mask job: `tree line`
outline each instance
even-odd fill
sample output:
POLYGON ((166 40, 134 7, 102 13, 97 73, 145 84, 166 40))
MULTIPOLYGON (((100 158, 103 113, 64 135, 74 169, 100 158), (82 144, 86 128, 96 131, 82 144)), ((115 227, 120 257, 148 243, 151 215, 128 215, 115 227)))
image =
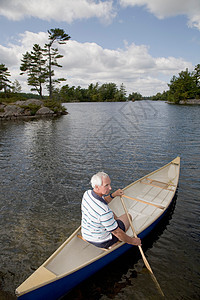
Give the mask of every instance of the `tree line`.
MULTIPOLYGON (((126 93, 127 93, 123 84, 123 82, 120 86, 120 88, 119 89, 115 83, 105 83, 101 85, 98 84, 100 83, 92 84, 92 83, 87 87, 89 88, 81 88, 80 86, 76 87, 74 86, 70 87, 69 85, 64 85, 59 91, 59 89, 54 91, 54 97, 62 102, 116 102, 120 102, 127 101, 126 93)), ((129 100, 132 100, 131 96, 129 94, 129 100)))
POLYGON ((181 100, 196 99, 200 99, 200 64, 198 64, 191 73, 187 70, 179 72, 178 76, 173 76, 168 85, 169 86, 169 90, 162 93, 158 93, 154 96, 150 98, 153 100, 162 100, 178 104, 181 100))
MULTIPOLYGON (((143 97, 139 92, 134 92, 128 95, 122 82, 119 89, 115 83, 105 83, 100 86, 98 83, 94 84, 92 83, 86 88, 77 87, 73 86, 71 87, 67 84, 58 89, 55 85, 66 80, 65 78, 60 78, 54 79, 54 68, 57 67, 61 68, 62 67, 57 61, 64 56, 58 52, 58 48, 54 47, 55 43, 64 44, 72 37, 65 33, 63 29, 56 28, 48 30, 48 41, 43 48, 38 44, 34 44, 31 52, 26 52, 23 56, 20 67, 21 75, 27 74, 27 84, 32 87, 29 89, 33 92, 37 92, 40 98, 44 98, 44 88, 48 89, 49 97, 50 99, 54 98, 63 102, 72 102, 76 101, 81 102, 90 101, 88 102, 107 101, 133 101, 145 99, 156 100, 162 100, 177 103, 181 100, 200 98, 200 63, 196 66, 193 72, 189 72, 188 70, 180 72, 178 76, 173 76, 169 84, 169 90, 149 97, 143 97)), ((16 79, 13 84, 9 79, 10 73, 3 62, 0 66, 0 91, 3 90, 5 98, 11 93, 17 94, 21 93, 21 87, 18 81, 16 79)))

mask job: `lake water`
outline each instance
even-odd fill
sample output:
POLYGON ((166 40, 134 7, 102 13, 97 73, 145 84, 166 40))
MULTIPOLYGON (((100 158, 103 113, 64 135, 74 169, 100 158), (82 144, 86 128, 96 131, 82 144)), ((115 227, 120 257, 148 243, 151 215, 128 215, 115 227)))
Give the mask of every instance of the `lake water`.
MULTIPOLYGON (((80 204, 83 192, 89 188, 90 177, 99 170, 107 172, 111 176, 113 190, 124 187, 133 181, 162 166, 177 156, 181 156, 181 171, 178 192, 171 211, 153 234, 143 245, 146 256, 167 299, 200 299, 200 253, 199 249, 200 231, 200 106, 185 106, 169 105, 163 102, 140 101, 142 102, 110 103, 77 103, 65 104, 69 114, 56 119, 46 119, 26 121, 0 122, 0 129, 0 254, 0 300, 15 299, 14 290, 20 284, 55 251, 60 244, 81 224, 80 204)), ((159 295, 153 282, 141 259, 138 249, 134 247, 132 250, 75 289, 63 299, 159 299, 159 295)))

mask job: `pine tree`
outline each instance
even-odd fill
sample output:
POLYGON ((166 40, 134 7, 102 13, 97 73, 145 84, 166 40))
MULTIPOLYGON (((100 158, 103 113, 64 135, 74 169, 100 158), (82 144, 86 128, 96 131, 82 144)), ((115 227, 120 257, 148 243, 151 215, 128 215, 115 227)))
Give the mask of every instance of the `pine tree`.
MULTIPOLYGON (((45 44, 45 48, 48 61, 48 69, 49 83, 48 87, 49 91, 49 95, 51 99, 52 98, 53 92, 53 82, 52 78, 54 75, 54 71, 52 68, 52 66, 61 67, 63 67, 57 63, 57 59, 61 58, 64 56, 58 53, 58 48, 54 48, 52 47, 53 43, 57 41, 59 45, 60 44, 65 44, 71 37, 67 34, 64 31, 64 30, 58 28, 52 29, 48 30, 49 36, 49 43, 45 44)), ((56 80, 53 81, 58 83, 65 80, 64 78, 60 78, 56 80)))
POLYGON ((20 93, 22 90, 21 86, 18 80, 15 80, 12 87, 12 92, 15 93, 20 93))
POLYGON ((23 55, 22 63, 20 68, 21 72, 20 75, 22 75, 27 72, 28 78, 28 85, 33 86, 33 88, 31 88, 31 91, 37 91, 39 94, 41 98, 43 98, 42 89, 43 84, 45 83, 48 77, 48 72, 46 64, 46 57, 44 60, 43 49, 37 44, 36 43, 33 47, 33 51, 30 52, 32 53, 26 52, 27 53, 23 55))
POLYGON ((195 66, 194 72, 194 76, 196 87, 196 97, 199 98, 200 96, 200 64, 196 65, 198 66, 195 66))
POLYGON ((184 100, 191 99, 195 97, 196 88, 196 84, 194 78, 187 68, 186 71, 182 71, 180 72, 178 77, 174 76, 173 77, 168 85, 170 89, 169 91, 168 98, 169 96, 169 101, 173 102, 178 103, 181 101, 179 100, 184 100))
POLYGON ((11 81, 7 78, 10 76, 11 76, 9 70, 8 72, 8 68, 4 65, 6 64, 0 64, 0 90, 4 89, 5 96, 6 98, 7 92, 7 88, 11 88, 11 84, 10 86, 11 81))

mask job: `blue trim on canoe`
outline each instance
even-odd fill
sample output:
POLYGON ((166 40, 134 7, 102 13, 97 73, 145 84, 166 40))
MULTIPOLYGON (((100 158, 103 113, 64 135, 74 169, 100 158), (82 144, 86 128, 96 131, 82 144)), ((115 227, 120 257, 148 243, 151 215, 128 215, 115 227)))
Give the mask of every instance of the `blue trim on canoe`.
MULTIPOLYGON (((110 263, 134 246, 127 244, 123 244, 122 246, 111 252, 101 258, 86 266, 67 276, 52 282, 48 284, 23 295, 18 297, 19 300, 42 300, 46 299, 51 300, 56 300, 63 296, 73 289, 76 286, 91 276, 110 263)), ((172 203, 174 198, 173 198, 168 207, 158 219, 156 220, 148 227, 137 236, 142 239, 146 237, 155 227, 160 221, 168 211, 172 203)))
POLYGON ((43 299, 54 300, 58 299, 62 296, 67 293, 83 281, 101 269, 117 258, 133 246, 131 245, 125 244, 120 247, 114 251, 94 262, 76 271, 69 275, 39 288, 23 295, 18 298, 20 300, 45 300, 43 299))

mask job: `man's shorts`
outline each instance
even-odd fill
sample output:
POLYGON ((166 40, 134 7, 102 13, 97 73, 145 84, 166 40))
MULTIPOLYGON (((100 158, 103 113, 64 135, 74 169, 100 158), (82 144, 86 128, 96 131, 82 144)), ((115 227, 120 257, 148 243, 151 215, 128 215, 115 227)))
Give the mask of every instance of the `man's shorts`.
MULTIPOLYGON (((112 234, 112 239, 108 241, 100 243, 89 242, 92 244, 98 247, 103 248, 108 248, 120 240, 116 237, 116 236, 112 234)), ((123 222, 124 221, 122 221, 118 219, 117 218, 118 227, 124 231, 125 233, 125 226, 123 222)))

